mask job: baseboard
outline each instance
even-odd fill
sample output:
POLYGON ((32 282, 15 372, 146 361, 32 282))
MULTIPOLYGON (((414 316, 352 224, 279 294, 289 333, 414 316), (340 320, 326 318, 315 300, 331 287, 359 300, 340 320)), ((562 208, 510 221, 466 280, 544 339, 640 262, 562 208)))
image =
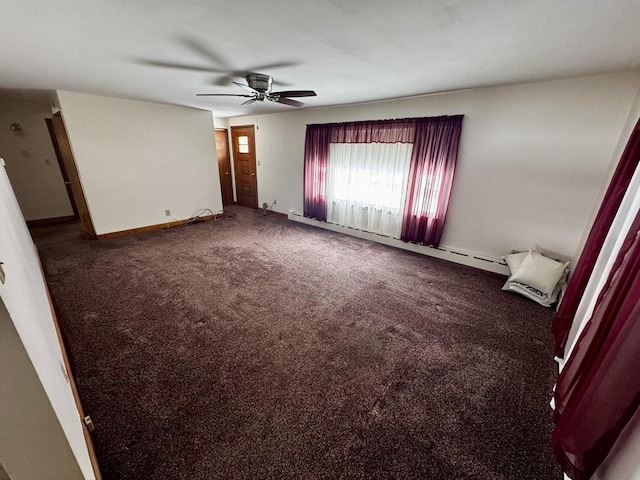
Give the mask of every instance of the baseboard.
POLYGON ((288 216, 289 219, 297 222, 356 237, 413 252, 438 258, 460 264, 508 276, 509 272, 508 268, 504 262, 498 259, 482 255, 450 248, 442 246, 437 248, 411 243, 404 242, 400 240, 385 236, 367 232, 326 222, 321 222, 317 220, 305 217, 291 210, 288 216))
POLYGON ((272 210, 268 210, 267 216, 271 216, 273 215, 277 216, 281 218, 288 218, 288 215, 284 213, 279 212, 272 210))
MULTIPOLYGON (((175 220, 164 223, 140 227, 119 231, 96 235, 97 240, 98 239, 114 238, 129 235, 167 229, 179 226, 184 225, 191 219, 185 219, 183 220, 175 220)), ((213 215, 207 215, 196 217, 202 221, 208 221, 220 218, 224 215, 222 214, 217 214, 213 215)))
POLYGON ((69 216, 65 216, 49 218, 32 220, 27 220, 26 223, 28 227, 32 227, 47 226, 53 225, 70 222, 78 220, 78 216, 70 215, 69 216))

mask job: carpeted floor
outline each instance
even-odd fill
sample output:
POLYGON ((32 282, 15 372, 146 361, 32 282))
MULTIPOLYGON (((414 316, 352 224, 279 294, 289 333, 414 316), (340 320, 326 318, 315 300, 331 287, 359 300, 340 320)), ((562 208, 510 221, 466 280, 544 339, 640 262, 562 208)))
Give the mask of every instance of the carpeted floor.
POLYGON ((52 235, 35 234, 83 404, 97 428, 92 435, 105 479, 494 479, 541 480, 562 478, 550 451, 549 399, 555 376, 550 333, 551 311, 500 289, 505 277, 291 222, 285 218, 236 207, 237 217, 150 233, 97 241, 85 240, 74 230, 59 229, 52 235))

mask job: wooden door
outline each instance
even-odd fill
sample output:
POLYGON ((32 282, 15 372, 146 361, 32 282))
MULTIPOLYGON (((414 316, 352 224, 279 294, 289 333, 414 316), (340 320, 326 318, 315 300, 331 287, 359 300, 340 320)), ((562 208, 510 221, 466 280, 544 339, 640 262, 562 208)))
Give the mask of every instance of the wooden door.
POLYGON ((75 162, 66 131, 61 115, 55 115, 52 119, 53 128, 56 139, 65 170, 68 176, 68 180, 76 207, 84 228, 87 233, 94 237, 96 236, 95 230, 91 219, 75 162))
POLYGON ((255 146, 254 125, 247 125, 245 126, 235 126, 231 127, 235 173, 236 192, 237 204, 252 208, 258 208, 255 146))
POLYGON ((218 163, 223 206, 233 204, 233 189, 231 171, 231 167, 228 140, 228 131, 225 129, 215 129, 215 138, 218 163))

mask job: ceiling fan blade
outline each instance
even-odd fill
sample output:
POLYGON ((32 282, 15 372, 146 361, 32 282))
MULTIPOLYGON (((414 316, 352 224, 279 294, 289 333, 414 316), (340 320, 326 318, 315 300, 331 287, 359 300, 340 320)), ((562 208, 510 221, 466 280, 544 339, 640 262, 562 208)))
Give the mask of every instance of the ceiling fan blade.
POLYGON ((136 63, 144 65, 161 67, 187 70, 194 71, 212 73, 217 73, 209 67, 203 67, 192 65, 176 63, 168 62, 164 62, 149 60, 141 60, 136 63))
POLYGON ((301 62, 286 61, 282 62, 278 62, 254 67, 247 72, 254 72, 267 71, 276 68, 282 68, 296 66, 301 62))
POLYGON ((283 91, 271 92, 271 95, 277 95, 281 97, 309 97, 317 95, 315 91, 307 90, 294 90, 290 91, 283 91))
POLYGON ((287 98, 281 97, 276 97, 272 98, 271 95, 268 99, 275 102, 292 106, 299 107, 306 105, 302 102, 295 100, 287 98))
POLYGON ((223 87, 228 86, 232 81, 233 76, 232 78, 230 75, 223 75, 211 81, 210 84, 217 86, 223 87))
POLYGON ((239 94, 196 94, 196 96, 218 96, 237 97, 244 97, 249 98, 253 97, 253 95, 239 94))
POLYGON ((233 81, 232 83, 249 92, 257 94, 261 92, 258 92, 258 91, 247 85, 242 84, 238 82, 233 81))
POLYGON ((212 72, 227 73, 231 68, 226 60, 204 44, 193 38, 184 37, 180 39, 181 43, 202 56, 220 66, 218 69, 211 69, 212 72))
POLYGON ((242 103, 241 106, 242 106, 246 105, 251 104, 257 101, 256 98, 252 98, 242 103))

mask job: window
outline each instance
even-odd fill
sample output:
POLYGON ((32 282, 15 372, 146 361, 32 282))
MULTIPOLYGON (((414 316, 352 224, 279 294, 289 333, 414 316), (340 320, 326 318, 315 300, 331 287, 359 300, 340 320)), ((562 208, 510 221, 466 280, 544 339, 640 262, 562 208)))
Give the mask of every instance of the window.
POLYGON ((247 136, 238 136, 238 152, 241 153, 249 153, 249 137, 247 136))
POLYGON ((329 151, 329 169, 327 183, 327 221, 337 224, 397 238, 400 237, 402 211, 403 209, 412 148, 412 144, 394 143, 331 143, 329 151))
POLYGON ((438 246, 442 235, 456 165, 463 115, 309 125, 306 134, 304 168, 304 216, 394 237, 398 237, 403 241, 438 246))

